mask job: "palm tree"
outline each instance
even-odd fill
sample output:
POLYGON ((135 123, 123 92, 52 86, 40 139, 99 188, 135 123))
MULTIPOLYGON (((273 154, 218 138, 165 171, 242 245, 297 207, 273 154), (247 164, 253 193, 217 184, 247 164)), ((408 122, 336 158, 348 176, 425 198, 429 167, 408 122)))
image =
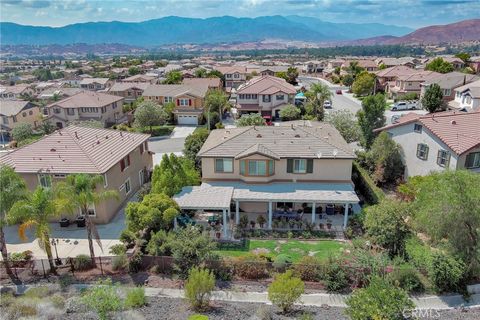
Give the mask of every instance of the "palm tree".
POLYGON ((13 283, 17 280, 10 267, 6 245, 5 235, 3 230, 3 226, 6 225, 6 220, 8 212, 16 202, 26 198, 27 190, 25 182, 11 167, 3 166, 0 169, 0 250, 3 258, 3 262, 7 273, 13 283))
POLYGON ((32 194, 27 197, 27 199, 16 202, 9 211, 7 218, 9 223, 20 223, 18 230, 18 234, 22 240, 26 240, 27 238, 25 234, 26 229, 31 228, 36 228, 34 233, 39 242, 39 246, 46 252, 52 272, 56 273, 51 249, 50 240, 51 229, 50 228, 50 221, 60 214, 53 197, 53 193, 51 189, 38 186, 32 194))
POLYGON ((310 90, 306 94, 308 101, 313 104, 313 113, 319 120, 323 120, 323 108, 324 102, 331 98, 332 94, 328 86, 321 83, 315 83, 311 85, 310 90))
POLYGON ((95 256, 93 242, 93 237, 103 251, 99 234, 94 223, 88 213, 88 210, 91 205, 96 205, 104 200, 113 198, 118 199, 118 192, 114 190, 109 190, 101 191, 97 190, 97 185, 103 184, 103 176, 99 175, 82 174, 69 175, 65 182, 61 182, 55 185, 58 202, 62 209, 72 213, 76 212, 80 208, 82 214, 85 218, 87 234, 91 259, 94 266, 96 265, 95 260, 95 256))

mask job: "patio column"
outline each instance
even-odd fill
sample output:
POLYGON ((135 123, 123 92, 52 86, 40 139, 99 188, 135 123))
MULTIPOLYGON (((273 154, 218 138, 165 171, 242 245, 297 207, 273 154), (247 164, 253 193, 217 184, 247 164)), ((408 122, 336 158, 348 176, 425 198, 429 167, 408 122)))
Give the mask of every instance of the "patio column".
POLYGON ((240 221, 239 206, 239 201, 235 201, 236 208, 235 217, 235 224, 238 225, 240 221))
POLYGON ((316 204, 314 203, 312 203, 312 218, 311 220, 314 225, 316 218, 316 204))
POLYGON ((268 203, 268 229, 272 229, 272 203, 270 200, 268 203))
POLYGON ((345 204, 344 215, 344 219, 343 228, 346 228, 348 221, 348 209, 350 204, 348 203, 345 204))
POLYGON ((227 211, 224 207, 223 212, 223 234, 225 239, 227 236, 227 227, 228 229, 227 222, 227 211))

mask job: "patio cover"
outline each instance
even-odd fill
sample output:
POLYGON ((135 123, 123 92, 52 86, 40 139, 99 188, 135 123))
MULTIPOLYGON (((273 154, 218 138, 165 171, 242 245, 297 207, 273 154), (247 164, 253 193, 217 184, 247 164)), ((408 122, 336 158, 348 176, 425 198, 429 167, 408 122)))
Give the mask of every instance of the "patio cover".
POLYGON ((212 188, 222 188, 229 187, 233 189, 233 194, 231 198, 234 201, 243 201, 300 202, 331 203, 358 203, 359 199, 355 192, 352 184, 348 182, 342 183, 306 183, 284 182, 276 182, 264 184, 250 184, 239 182, 219 182, 213 182, 203 183, 202 188, 208 189, 208 185, 212 188))
POLYGON ((181 192, 173 196, 173 200, 175 200, 181 209, 193 210, 208 209, 212 210, 229 209, 232 198, 233 191, 233 187, 225 186, 214 187, 201 185, 203 186, 189 186, 182 188, 181 192))

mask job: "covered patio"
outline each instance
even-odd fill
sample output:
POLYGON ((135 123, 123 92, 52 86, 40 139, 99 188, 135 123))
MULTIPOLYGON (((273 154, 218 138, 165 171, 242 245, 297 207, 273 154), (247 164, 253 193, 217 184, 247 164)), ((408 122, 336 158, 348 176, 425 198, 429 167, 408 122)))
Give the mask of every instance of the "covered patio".
POLYGON ((274 224, 275 221, 300 221, 313 223, 332 224, 335 229, 342 230, 347 226, 349 215, 360 211, 359 200, 351 183, 312 183, 278 182, 263 184, 249 184, 241 182, 233 182, 221 181, 204 183, 200 186, 183 188, 181 192, 173 197, 182 210, 222 211, 223 236, 227 238, 229 226, 230 208, 234 208, 234 218, 232 222, 238 226, 241 214, 248 216, 249 221, 255 221, 258 216, 264 216, 267 230, 277 228, 274 224))

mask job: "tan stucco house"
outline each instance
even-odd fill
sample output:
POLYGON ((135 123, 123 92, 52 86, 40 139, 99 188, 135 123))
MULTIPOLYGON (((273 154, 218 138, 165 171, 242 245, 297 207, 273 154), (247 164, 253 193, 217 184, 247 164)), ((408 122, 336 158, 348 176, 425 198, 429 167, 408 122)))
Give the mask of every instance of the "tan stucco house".
POLYGON ((2 100, 0 103, 0 108, 1 126, 3 130, 9 131, 20 124, 25 123, 29 123, 34 129, 38 126, 41 121, 42 116, 40 112, 40 108, 36 105, 28 101, 18 100, 2 100))
POLYGON ((128 199, 148 180, 152 169, 152 155, 148 150, 148 141, 149 135, 105 129, 91 128, 76 126, 69 126, 43 138, 33 143, 0 156, 0 165, 10 166, 24 178, 29 189, 33 190, 39 185, 50 189, 55 182, 64 180, 69 174, 83 173, 103 175, 104 183, 96 187, 100 189, 109 189, 118 191, 119 199, 111 199, 90 207, 89 213, 95 223, 106 223, 110 221, 128 199))

